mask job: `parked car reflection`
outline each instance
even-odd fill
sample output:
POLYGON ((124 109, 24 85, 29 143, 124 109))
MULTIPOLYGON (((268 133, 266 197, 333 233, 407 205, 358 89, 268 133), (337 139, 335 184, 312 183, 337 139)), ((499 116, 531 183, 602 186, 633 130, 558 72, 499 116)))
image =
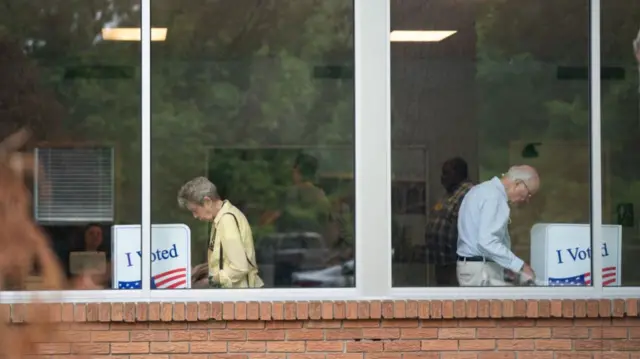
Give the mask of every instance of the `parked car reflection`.
POLYGON ((355 260, 350 260, 341 264, 318 270, 294 272, 292 275, 292 287, 355 287, 355 260))

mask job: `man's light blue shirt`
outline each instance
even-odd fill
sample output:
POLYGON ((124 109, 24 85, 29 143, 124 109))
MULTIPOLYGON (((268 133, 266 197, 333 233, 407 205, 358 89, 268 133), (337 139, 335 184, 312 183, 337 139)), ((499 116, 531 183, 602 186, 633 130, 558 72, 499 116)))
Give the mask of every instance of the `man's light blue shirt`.
POLYGON ((459 211, 458 228, 457 255, 463 257, 472 257, 481 256, 493 261, 502 267, 517 273, 522 269, 524 261, 517 257, 510 249, 511 243, 508 228, 510 213, 507 194, 503 185, 499 178, 495 177, 490 180, 477 185, 470 190, 463 200, 459 211))

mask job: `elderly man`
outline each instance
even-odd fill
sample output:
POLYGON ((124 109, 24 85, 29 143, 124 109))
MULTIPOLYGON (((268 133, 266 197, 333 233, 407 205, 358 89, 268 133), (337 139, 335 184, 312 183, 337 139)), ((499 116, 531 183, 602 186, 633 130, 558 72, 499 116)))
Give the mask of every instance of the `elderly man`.
POLYGON ((259 276, 251 228, 246 218, 242 212, 228 201, 220 198, 216 186, 206 178, 198 177, 184 184, 178 194, 178 202, 181 207, 190 210, 194 217, 202 221, 212 222, 211 232, 208 249, 208 277, 210 286, 224 288, 251 288, 262 287, 263 283, 259 276))
POLYGON ((457 275, 460 286, 502 286, 507 285, 505 278, 505 270, 517 275, 524 274, 523 278, 532 279, 536 276, 531 267, 513 253, 510 248, 511 244, 508 228, 510 220, 510 204, 515 205, 526 203, 538 191, 540 184, 539 176, 533 167, 523 165, 511 167, 507 173, 501 178, 495 177, 472 188, 465 197, 460 208, 458 225, 457 260, 457 275))

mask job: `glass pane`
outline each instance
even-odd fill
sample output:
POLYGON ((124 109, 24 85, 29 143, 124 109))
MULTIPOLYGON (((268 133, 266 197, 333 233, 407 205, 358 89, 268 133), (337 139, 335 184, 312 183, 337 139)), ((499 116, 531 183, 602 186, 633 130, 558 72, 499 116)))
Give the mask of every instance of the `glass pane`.
POLYGON ((353 10, 351 1, 341 0, 262 1, 242 0, 234 2, 196 0, 192 1, 154 0, 152 4, 152 24, 154 31, 166 31, 166 37, 152 43, 152 250, 153 287, 166 289, 219 287, 228 288, 265 287, 336 287, 353 286, 354 235, 354 151, 353 10))
POLYGON ((640 227, 635 219, 636 208, 640 203, 640 171, 638 167, 640 136, 640 117, 638 101, 640 97, 640 4, 618 0, 602 2, 601 60, 602 64, 602 167, 603 194, 602 211, 605 238, 609 237, 613 244, 603 259, 603 285, 608 286, 640 286, 640 265, 637 260, 640 255, 640 227), (622 263, 627 266, 619 273, 622 263))
MULTIPOLYGON (((20 154, 13 158, 27 174, 24 178, 32 200, 29 216, 44 233, 66 276, 74 282, 69 285, 83 289, 118 288, 120 281, 130 283, 123 287, 132 288, 140 281, 140 265, 127 266, 122 257, 140 250, 140 231, 123 231, 123 225, 140 223, 140 176, 141 172, 140 133, 141 118, 140 73, 140 42, 124 41, 116 36, 121 28, 138 28, 140 24, 139 1, 47 2, 31 2, 7 0, 0 11, 0 78, 3 88, 0 92, 0 138, 5 138, 22 127, 32 132, 25 145, 19 148, 20 154)), ((6 280, 4 290, 45 288, 49 269, 37 263, 26 263, 32 267, 27 280, 6 280)), ((2 188, 6 194, 12 191, 4 178, 2 188)), ((29 249, 28 240, 23 240, 21 250, 29 249)))
POLYGON ((490 0, 459 2, 440 0, 426 2, 392 0, 391 5, 392 140, 393 150, 393 285, 397 287, 452 286, 591 285, 589 101, 589 1, 537 1, 528 3, 490 0), (526 271, 530 265, 537 276, 533 282, 522 274, 523 263, 526 271), (538 191, 537 172, 541 183, 538 191))

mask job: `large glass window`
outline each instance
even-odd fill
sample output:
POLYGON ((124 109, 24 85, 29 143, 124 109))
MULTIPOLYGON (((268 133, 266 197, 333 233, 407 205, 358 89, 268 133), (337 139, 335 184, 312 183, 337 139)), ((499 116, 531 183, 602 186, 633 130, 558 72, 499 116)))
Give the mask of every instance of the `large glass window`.
MULTIPOLYGON (((140 136, 141 118, 139 30, 139 1, 97 2, 47 1, 29 2, 9 0, 0 4, 0 119, 0 138, 4 139, 22 127, 31 133, 15 158, 25 173, 25 184, 31 193, 31 217, 42 230, 69 279, 86 279, 75 283, 86 289, 119 287, 112 277, 112 264, 115 260, 111 250, 117 235, 112 229, 116 225, 139 224, 141 209, 141 165, 140 136), (133 38, 124 36, 131 32, 134 28, 133 38)), ((43 289, 43 269, 36 264, 25 281, 12 281, 5 276, 1 290, 43 289)), ((140 282, 140 265, 121 269, 120 276, 124 288, 136 288, 140 282)), ((139 227, 127 236, 126 255, 135 256, 140 249, 139 227)), ((4 236, 20 228, 9 228, 17 222, 3 221, 4 236)), ((3 181, 3 192, 11 191, 3 181)), ((9 211, 3 211, 2 216, 9 216, 9 211)))
POLYGON ((349 0, 235 1, 231 7, 228 2, 153 0, 152 5, 152 32, 160 36, 152 44, 152 288, 163 289, 191 288, 300 287, 353 287, 354 249, 354 155, 353 4, 349 0))
MULTIPOLYGON (((496 286, 529 284, 524 277, 510 275, 525 263, 534 269, 538 285, 567 285, 590 286, 591 280, 589 83, 589 1, 551 1, 521 2, 488 0, 472 1, 391 1, 391 64, 393 172, 393 285, 397 287, 443 286, 496 286)), ((621 255, 621 248, 612 236, 620 227, 605 229, 603 249, 605 267, 617 266, 614 257, 621 255)), ((612 189, 610 180, 604 180, 603 189, 612 189)), ((628 48, 631 40, 619 42, 628 48)))
POLYGON ((603 264, 603 283, 611 285, 634 286, 640 285, 640 273, 637 258, 640 254, 640 228, 636 216, 640 202, 640 171, 637 164, 640 159, 640 113, 639 109, 640 87, 640 4, 616 0, 602 2, 602 54, 601 58, 602 64, 602 178, 603 184, 611 184, 603 187, 602 200, 602 216, 605 227, 616 228, 615 237, 618 250, 614 262, 603 264), (625 267, 620 273, 621 281, 612 282, 612 269, 613 265, 625 267))

